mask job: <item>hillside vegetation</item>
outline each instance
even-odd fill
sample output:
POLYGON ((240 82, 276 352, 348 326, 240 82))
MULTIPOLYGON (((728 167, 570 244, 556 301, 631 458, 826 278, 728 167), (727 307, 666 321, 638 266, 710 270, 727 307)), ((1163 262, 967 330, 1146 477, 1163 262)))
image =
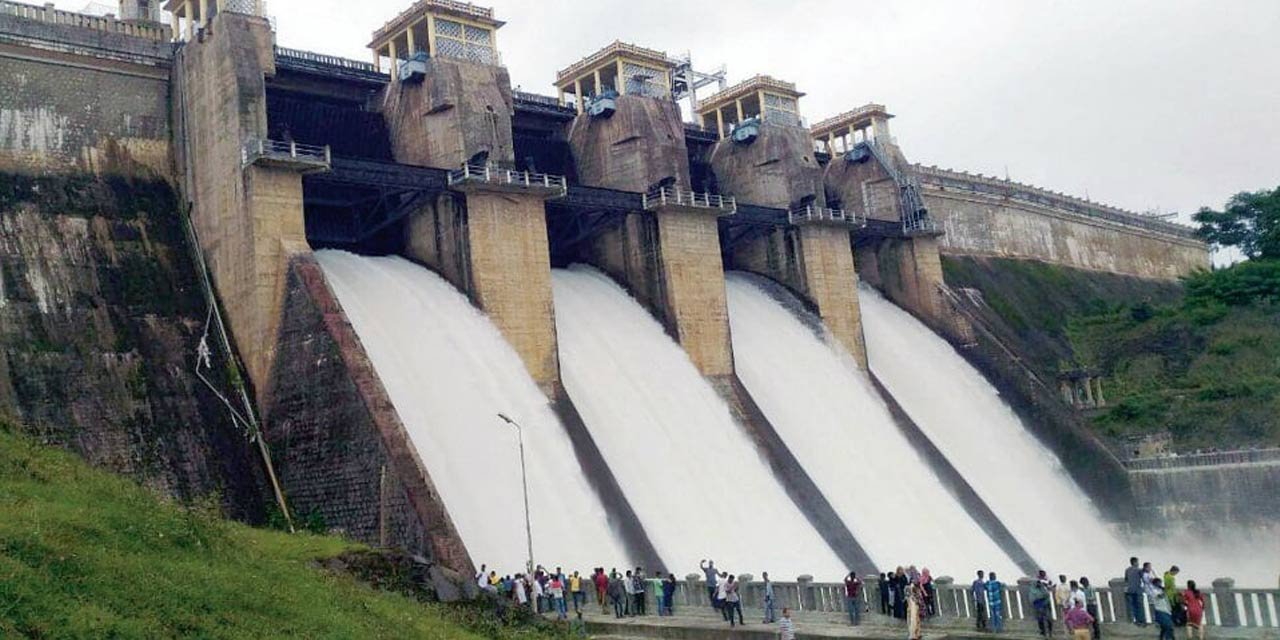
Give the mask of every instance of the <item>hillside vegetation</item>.
POLYGON ((1159 306, 1140 303, 1071 319, 1067 332, 1077 363, 1101 370, 1107 377, 1109 408, 1093 419, 1103 434, 1116 438, 1168 431, 1177 450, 1280 445, 1280 262, 1249 261, 1218 272, 1197 274, 1186 280, 1187 293, 1181 303, 1159 306))
POLYGON ((71 454, 39 444, 0 421, 0 638, 155 638, 178 637, 237 638, 547 638, 559 635, 545 626, 506 627, 488 620, 477 607, 429 604, 366 586, 347 576, 323 572, 313 561, 351 551, 357 547, 338 538, 257 530, 221 519, 216 503, 186 509, 166 502, 128 480, 91 468, 71 454))
POLYGON ((1199 273, 1182 283, 1156 281, 1078 270, 1034 261, 947 256, 943 263, 949 285, 981 291, 985 318, 1000 338, 1043 378, 1052 382, 1060 372, 1086 368, 1100 371, 1108 406, 1087 416, 1086 422, 1116 447, 1131 438, 1168 431, 1175 451, 1280 445, 1280 261, 1254 260, 1221 271, 1199 273))

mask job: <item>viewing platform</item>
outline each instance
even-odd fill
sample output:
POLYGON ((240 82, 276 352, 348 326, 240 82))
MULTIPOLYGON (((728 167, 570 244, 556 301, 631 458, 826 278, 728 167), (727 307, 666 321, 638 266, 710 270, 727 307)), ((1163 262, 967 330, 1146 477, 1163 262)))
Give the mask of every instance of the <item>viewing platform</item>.
POLYGON ((797 90, 795 84, 777 79, 767 75, 758 75, 698 101, 697 110, 703 127, 717 131, 721 139, 728 137, 735 126, 754 118, 761 122, 797 127, 805 127, 805 120, 800 116, 799 99, 806 94, 797 90))
POLYGON ((332 164, 332 155, 329 146, 318 146, 263 139, 252 139, 245 142, 242 148, 242 164, 245 168, 256 165, 297 170, 304 174, 330 171, 332 164))
POLYGON ((538 193, 548 198, 562 198, 568 193, 567 179, 562 176, 501 168, 490 164, 485 165, 465 164, 458 169, 450 171, 447 177, 447 185, 451 188, 462 191, 473 190, 538 193))
POLYGON ((863 228, 867 226, 866 217, 855 212, 818 206, 810 204, 803 207, 793 209, 788 212, 788 220, 790 224, 799 226, 809 224, 824 224, 842 226, 854 228, 863 228))
POLYGON ((737 203, 735 198, 708 193, 698 193, 673 187, 661 187, 643 195, 643 207, 647 211, 669 210, 673 208, 696 213, 708 213, 718 216, 734 215, 737 211, 737 203))

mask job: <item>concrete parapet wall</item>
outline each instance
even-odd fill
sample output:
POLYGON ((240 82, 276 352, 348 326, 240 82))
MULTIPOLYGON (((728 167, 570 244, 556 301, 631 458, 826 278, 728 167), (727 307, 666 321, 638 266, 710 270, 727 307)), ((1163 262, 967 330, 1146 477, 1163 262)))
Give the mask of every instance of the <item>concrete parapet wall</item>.
POLYGON ((997 187, 1012 185, 1003 181, 987 181, 961 189, 966 183, 951 184, 925 173, 924 198, 929 211, 945 231, 941 251, 954 254, 1038 259, 1077 268, 1157 279, 1174 279, 1211 265, 1208 245, 1191 236, 1189 229, 1153 220, 1142 220, 1138 215, 1058 195, 1034 199, 1040 191, 998 191, 997 187))
POLYGON ((454 570, 470 576, 472 568, 467 551, 352 325, 328 286, 320 266, 312 255, 297 255, 289 262, 277 351, 280 357, 265 394, 267 436, 284 489, 297 516, 318 515, 328 527, 340 529, 352 538, 369 544, 400 547, 412 553, 421 553, 454 570))
POLYGON ((1172 467, 1158 469, 1130 470, 1129 476, 1138 517, 1134 518, 1135 523, 1161 523, 1166 525, 1183 526, 1190 524, 1207 527, 1231 527, 1280 523, 1280 461, 1202 466, 1172 467))
POLYGON ((0 14, 0 171, 32 174, 89 173, 101 175, 147 175, 169 177, 172 172, 169 117, 169 68, 143 65, 42 48, 35 42, 15 41, 7 23, 17 20, 0 14))
POLYGON ((594 118, 587 114, 579 115, 572 124, 569 137, 579 180, 584 184, 628 191, 645 192, 661 180, 672 178, 685 188, 691 187, 688 155, 679 105, 669 100, 623 95, 616 98, 617 111, 609 118, 594 118))
POLYGON ((241 153, 244 140, 266 138, 265 76, 275 74, 271 27, 266 20, 232 13, 217 14, 205 38, 186 44, 180 56, 174 108, 184 115, 180 156, 186 169, 186 194, 193 204, 192 216, 229 323, 253 381, 263 388, 273 365, 283 295, 285 268, 291 256, 309 252, 304 233, 301 174, 285 169, 243 166, 241 153))
POLYGON ((390 128, 394 155, 397 161, 408 164, 453 169, 481 152, 488 153, 489 160, 504 166, 514 165, 514 152, 512 130, 513 105, 509 76, 505 68, 437 57, 428 61, 425 79, 418 83, 391 82, 383 93, 383 113, 390 128))

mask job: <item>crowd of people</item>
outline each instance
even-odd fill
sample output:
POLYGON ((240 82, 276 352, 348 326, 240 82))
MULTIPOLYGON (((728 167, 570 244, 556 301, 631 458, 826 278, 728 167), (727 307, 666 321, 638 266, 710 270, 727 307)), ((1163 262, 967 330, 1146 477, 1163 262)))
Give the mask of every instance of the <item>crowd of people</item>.
MULTIPOLYGON (((650 615, 674 616, 677 576, 659 571, 650 578, 641 566, 621 572, 597 567, 586 577, 575 571, 567 575, 559 566, 552 572, 540 565, 533 572, 502 576, 484 566, 476 576, 478 587, 504 601, 537 614, 552 613, 566 621, 570 605, 579 619, 591 596, 602 613, 621 618, 650 615), (650 613, 648 603, 651 595, 656 609, 650 613)), ((1149 562, 1140 565, 1137 558, 1132 558, 1124 574, 1126 607, 1132 623, 1144 627, 1154 623, 1159 629, 1158 640, 1174 640, 1176 626, 1186 626, 1188 640, 1204 640, 1205 598, 1194 581, 1188 581, 1184 590, 1177 587, 1178 566, 1157 577, 1149 562)), ((1057 620, 1068 640, 1101 640, 1099 594, 1086 576, 1072 580, 1061 574, 1055 580, 1042 569, 1029 587, 1029 598, 1040 635, 1047 640, 1053 638, 1057 620)), ((938 590, 928 568, 917 570, 914 565, 879 574, 877 582, 879 613, 904 622, 908 640, 921 640, 924 620, 939 615, 938 590)), ((978 631, 1002 632, 1009 610, 1008 589, 995 572, 978 571, 966 591, 978 631)), ((709 601, 731 627, 745 624, 740 576, 717 568, 714 561, 704 560, 699 563, 709 601)), ((762 624, 777 624, 780 639, 794 639, 794 625, 788 608, 777 609, 774 585, 766 571, 758 587, 763 611, 762 624)), ((861 578, 852 570, 843 580, 849 625, 860 625, 870 601, 861 578)))

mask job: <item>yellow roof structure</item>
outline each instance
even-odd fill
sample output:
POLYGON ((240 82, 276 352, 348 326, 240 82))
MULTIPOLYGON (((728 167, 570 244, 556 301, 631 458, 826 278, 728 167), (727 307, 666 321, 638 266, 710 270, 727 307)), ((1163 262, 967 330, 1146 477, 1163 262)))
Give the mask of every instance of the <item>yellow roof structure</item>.
POLYGON ((675 69, 675 64, 665 52, 626 43, 619 40, 584 58, 557 73, 556 85, 563 88, 570 87, 575 80, 596 69, 610 64, 619 59, 625 59, 668 71, 675 69))
POLYGON ((427 14, 451 17, 496 29, 502 26, 506 23, 495 19, 493 9, 455 0, 420 0, 375 31, 368 46, 372 49, 379 49, 389 41, 405 31, 413 24, 419 21, 427 14))
POLYGON ((871 103, 826 119, 814 125, 811 129, 812 136, 816 139, 823 139, 832 134, 839 135, 851 130, 864 129, 872 125, 873 120, 880 119, 887 120, 895 116, 888 113, 885 106, 881 104, 871 103))
POLYGON ((706 113, 735 102, 739 99, 763 91, 788 96, 797 99, 804 96, 803 92, 798 91, 794 83, 783 81, 768 75, 757 75, 751 78, 708 97, 698 100, 697 110, 701 113, 706 113))

